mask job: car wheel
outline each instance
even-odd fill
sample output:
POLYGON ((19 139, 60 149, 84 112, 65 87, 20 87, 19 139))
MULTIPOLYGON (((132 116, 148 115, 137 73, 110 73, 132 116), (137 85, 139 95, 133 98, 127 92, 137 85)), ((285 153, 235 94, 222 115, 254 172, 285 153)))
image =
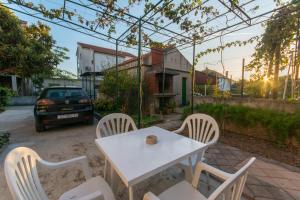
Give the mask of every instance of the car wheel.
POLYGON ((45 130, 45 126, 44 125, 40 120, 36 120, 35 123, 35 127, 37 132, 41 132, 45 130))

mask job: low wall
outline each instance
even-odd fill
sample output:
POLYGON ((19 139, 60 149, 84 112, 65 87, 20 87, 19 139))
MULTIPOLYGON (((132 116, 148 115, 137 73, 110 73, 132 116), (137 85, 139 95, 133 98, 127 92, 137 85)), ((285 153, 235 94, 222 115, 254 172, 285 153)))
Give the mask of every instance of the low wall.
POLYGON ((37 96, 18 96, 14 97, 10 97, 8 104, 8 105, 13 106, 19 106, 30 105, 34 105, 36 101, 37 96))
POLYGON ((223 98, 218 98, 207 96, 197 96, 195 97, 194 98, 194 104, 209 103, 222 103, 232 105, 237 105, 237 104, 251 107, 256 108, 267 108, 273 110, 286 112, 291 113, 300 112, 300 102, 298 103, 291 103, 286 101, 258 98, 243 98, 239 97, 223 98))

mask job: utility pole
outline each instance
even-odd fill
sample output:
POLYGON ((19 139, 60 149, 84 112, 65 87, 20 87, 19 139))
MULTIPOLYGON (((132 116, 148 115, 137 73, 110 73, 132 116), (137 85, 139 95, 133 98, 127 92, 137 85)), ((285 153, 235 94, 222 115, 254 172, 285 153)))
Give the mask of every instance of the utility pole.
POLYGON ((245 60, 243 57, 242 66, 242 74, 241 89, 241 96, 243 99, 244 95, 244 72, 245 64, 245 60))

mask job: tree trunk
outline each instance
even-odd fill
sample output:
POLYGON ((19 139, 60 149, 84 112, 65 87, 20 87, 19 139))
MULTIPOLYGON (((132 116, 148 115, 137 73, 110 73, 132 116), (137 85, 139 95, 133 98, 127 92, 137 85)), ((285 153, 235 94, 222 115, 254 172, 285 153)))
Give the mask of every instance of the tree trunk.
MULTIPOLYGON (((270 60, 268 68, 267 76, 268 80, 270 80, 270 78, 272 73, 273 67, 274 55, 275 54, 271 53, 270 60)), ((269 98, 270 88, 271 84, 270 86, 270 81, 268 81, 267 80, 266 85, 265 98, 269 98)))
POLYGON ((279 83, 279 75, 280 61, 281 57, 280 46, 278 46, 275 51, 275 64, 274 75, 273 88, 272 93, 273 99, 277 99, 278 95, 279 83))
POLYGON ((295 80, 298 80, 299 78, 299 69, 300 71, 299 66, 299 60, 300 56, 299 58, 300 54, 300 41, 298 38, 298 45, 296 50, 297 58, 295 60, 295 80))
POLYGON ((25 77, 21 77, 21 92, 22 96, 26 96, 26 78, 25 77))

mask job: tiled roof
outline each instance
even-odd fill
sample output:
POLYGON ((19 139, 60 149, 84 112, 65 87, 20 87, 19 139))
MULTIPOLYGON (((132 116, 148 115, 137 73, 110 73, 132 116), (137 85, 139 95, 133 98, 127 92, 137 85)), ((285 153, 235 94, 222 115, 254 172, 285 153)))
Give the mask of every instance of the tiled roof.
MULTIPOLYGON (((78 45, 79 45, 83 48, 93 49, 96 52, 106 54, 112 55, 116 55, 116 51, 112 49, 96 46, 92 45, 79 42, 78 41, 78 45)), ((119 51, 118 52, 118 56, 125 57, 132 57, 134 58, 137 57, 132 54, 127 52, 119 51)))

